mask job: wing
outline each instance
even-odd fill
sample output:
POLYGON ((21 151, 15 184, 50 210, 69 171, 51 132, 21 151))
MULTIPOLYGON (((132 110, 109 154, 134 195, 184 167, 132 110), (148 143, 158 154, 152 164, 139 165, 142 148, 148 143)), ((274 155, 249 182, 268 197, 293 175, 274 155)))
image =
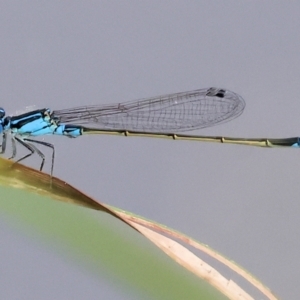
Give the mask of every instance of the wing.
POLYGON ((245 102, 241 96, 228 90, 216 88, 210 88, 165 95, 156 97, 108 105, 83 106, 69 109, 57 110, 53 111, 51 116, 60 123, 83 125, 99 129, 106 129, 125 130, 149 132, 180 132, 208 127, 234 119, 242 113, 245 107, 245 102))

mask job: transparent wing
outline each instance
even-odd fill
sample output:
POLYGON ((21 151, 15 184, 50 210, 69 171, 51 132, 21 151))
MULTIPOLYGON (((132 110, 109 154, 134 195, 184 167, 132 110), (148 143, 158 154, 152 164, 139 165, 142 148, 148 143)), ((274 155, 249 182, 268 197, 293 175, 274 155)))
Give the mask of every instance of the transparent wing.
POLYGON ((52 117, 61 123, 69 123, 87 126, 100 129, 109 129, 139 131, 148 132, 180 132, 208 127, 234 119, 242 113, 245 107, 245 103, 242 97, 235 93, 224 89, 214 88, 207 88, 186 92, 171 94, 145 99, 109 105, 84 106, 70 109, 56 110, 52 112, 52 117))

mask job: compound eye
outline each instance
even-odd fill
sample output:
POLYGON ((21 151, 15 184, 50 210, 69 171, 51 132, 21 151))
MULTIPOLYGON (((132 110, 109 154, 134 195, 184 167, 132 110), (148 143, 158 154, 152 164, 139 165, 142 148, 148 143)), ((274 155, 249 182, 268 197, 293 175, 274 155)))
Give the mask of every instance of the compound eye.
POLYGON ((0 108, 0 119, 4 118, 5 114, 5 110, 2 108, 0 108))

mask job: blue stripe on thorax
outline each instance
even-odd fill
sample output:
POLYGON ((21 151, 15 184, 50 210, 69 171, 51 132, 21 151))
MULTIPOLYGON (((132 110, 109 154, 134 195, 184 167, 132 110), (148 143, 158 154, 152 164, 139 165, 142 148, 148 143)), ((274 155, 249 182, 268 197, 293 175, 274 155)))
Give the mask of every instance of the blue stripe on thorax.
POLYGON ((57 124, 51 120, 48 109, 41 109, 43 110, 38 110, 30 112, 17 116, 11 117, 10 122, 10 128, 13 133, 21 135, 27 135, 36 136, 48 134, 52 134, 55 129, 57 128, 57 124))
POLYGON ((7 130, 11 129, 11 132, 17 135, 24 136, 37 136, 53 134, 57 135, 61 135, 75 138, 82 135, 82 127, 80 126, 68 124, 59 124, 59 121, 51 117, 51 113, 49 109, 42 109, 30 112, 17 116, 11 117, 7 117, 3 123, 3 127, 7 130))

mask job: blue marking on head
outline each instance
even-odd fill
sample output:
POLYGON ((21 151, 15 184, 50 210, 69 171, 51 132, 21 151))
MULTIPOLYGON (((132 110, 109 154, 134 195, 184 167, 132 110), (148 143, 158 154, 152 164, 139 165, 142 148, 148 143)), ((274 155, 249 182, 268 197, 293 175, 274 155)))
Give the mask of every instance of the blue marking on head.
POLYGON ((3 108, 0 108, 0 133, 2 133, 4 129, 4 125, 5 111, 3 108))
POLYGON ((5 110, 4 109, 0 107, 0 119, 3 119, 5 115, 5 110))

